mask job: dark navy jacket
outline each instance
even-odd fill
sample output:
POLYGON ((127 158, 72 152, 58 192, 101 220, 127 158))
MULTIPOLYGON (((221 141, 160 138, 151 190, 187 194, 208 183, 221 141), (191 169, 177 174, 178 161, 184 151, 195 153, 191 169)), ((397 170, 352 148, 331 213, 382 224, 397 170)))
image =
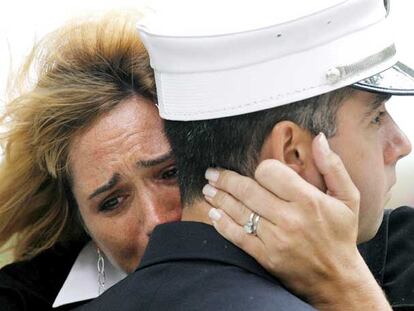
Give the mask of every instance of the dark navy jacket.
POLYGON ((157 226, 152 234, 147 249, 139 267, 133 274, 90 303, 83 306, 78 310, 102 310, 185 311, 189 310, 194 311, 220 310, 227 311, 249 311, 253 310, 264 311, 288 310, 297 311, 314 310, 313 308, 289 292, 274 278, 263 269, 254 259, 220 236, 212 226, 195 222, 178 222, 157 226))
MULTIPOLYGON (((386 210, 383 222, 377 235, 373 240, 360 246, 360 250, 369 267, 385 292, 394 309, 399 311, 408 310, 414 310, 414 208, 402 207, 392 211, 386 210)), ((19 310, 60 310, 60 308, 54 309, 51 306, 73 263, 84 244, 81 244, 63 248, 57 246, 28 261, 15 263, 0 269, 0 310, 21 311, 19 310)), ((72 309, 73 305, 64 307, 72 309)))
POLYGON ((400 207, 393 210, 386 210, 384 214, 384 219, 378 232, 372 240, 359 246, 360 251, 371 271, 386 294, 387 297, 394 310, 402 311, 405 310, 414 310, 414 208, 408 207, 400 207))

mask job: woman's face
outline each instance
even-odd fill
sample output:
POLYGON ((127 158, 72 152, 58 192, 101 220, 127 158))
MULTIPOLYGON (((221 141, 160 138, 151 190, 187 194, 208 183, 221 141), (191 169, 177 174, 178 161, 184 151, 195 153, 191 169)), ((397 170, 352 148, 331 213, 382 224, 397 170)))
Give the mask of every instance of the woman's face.
POLYGON ((73 192, 78 204, 82 218, 91 236, 99 248, 104 252, 111 262, 128 273, 133 272, 139 263, 153 229, 158 224, 181 220, 181 210, 179 192, 176 177, 176 169, 169 145, 163 133, 163 124, 153 103, 142 98, 136 97, 124 101, 111 111, 97 120, 90 128, 75 137, 70 149, 70 165, 73 182, 73 192))

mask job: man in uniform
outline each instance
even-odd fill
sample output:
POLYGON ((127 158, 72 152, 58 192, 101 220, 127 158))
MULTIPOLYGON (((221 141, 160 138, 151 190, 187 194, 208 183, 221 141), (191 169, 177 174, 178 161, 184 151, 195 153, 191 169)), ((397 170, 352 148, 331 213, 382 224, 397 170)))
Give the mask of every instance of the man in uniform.
MULTIPOLYGON (((413 80, 410 69, 397 62, 396 51, 389 29, 383 0, 294 1, 256 1, 252 4, 229 1, 212 8, 212 3, 187 3, 185 9, 176 3, 167 10, 157 12, 139 25, 141 36, 149 52, 156 79, 160 114, 166 121, 166 131, 176 158, 183 205, 183 222, 160 225, 154 230, 144 257, 135 273, 86 307, 85 310, 251 310, 310 310, 311 307, 282 287, 277 280, 267 273, 249 256, 216 234, 206 213, 211 207, 203 200, 204 171, 211 166, 225 167, 251 177, 258 163, 274 158, 288 167, 287 175, 298 174, 322 191, 329 190, 328 183, 315 167, 312 146, 315 135, 320 153, 331 154, 326 137, 333 151, 341 157, 349 174, 361 194, 360 227, 354 238, 359 242, 367 241, 375 235, 382 221, 382 210, 394 181, 396 162, 411 151, 410 143, 385 111, 384 104, 391 94, 413 94, 413 80)), ((348 284, 350 294, 356 288, 363 300, 347 299, 337 304, 338 309, 370 308, 374 310, 388 309, 388 305, 380 291, 372 291, 373 283, 364 284, 359 278, 352 278, 348 284)), ((260 235, 260 216, 253 214, 246 226, 249 233, 260 235)), ((324 301, 310 300, 316 308, 332 308, 324 301)), ((365 266, 356 265, 355 275, 365 275, 365 266)), ((285 189, 286 200, 295 193, 294 189, 285 189)), ((214 189, 204 189, 208 195, 214 189)))

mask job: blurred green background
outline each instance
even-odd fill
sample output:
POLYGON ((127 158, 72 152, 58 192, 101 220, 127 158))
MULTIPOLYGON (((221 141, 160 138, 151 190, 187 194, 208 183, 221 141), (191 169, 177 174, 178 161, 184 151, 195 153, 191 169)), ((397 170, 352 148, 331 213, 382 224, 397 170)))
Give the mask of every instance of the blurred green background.
POLYGON ((6 252, 6 253, 3 254, 3 252, 0 256, 0 267, 2 267, 8 263, 12 260, 12 257, 10 253, 6 252))
POLYGON ((7 251, 7 250, 6 246, 4 249, 0 249, 0 267, 2 267, 12 261, 12 256, 11 251, 7 251))

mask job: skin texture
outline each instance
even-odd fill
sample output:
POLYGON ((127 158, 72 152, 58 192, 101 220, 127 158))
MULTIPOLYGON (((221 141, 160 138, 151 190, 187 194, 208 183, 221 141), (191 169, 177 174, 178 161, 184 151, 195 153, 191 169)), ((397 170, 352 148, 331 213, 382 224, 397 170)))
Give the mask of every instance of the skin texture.
POLYGON ((390 310, 389 304, 359 253, 356 246, 358 231, 359 193, 349 176, 339 157, 332 151, 323 147, 327 142, 323 135, 318 135, 313 141, 313 152, 316 164, 326 183, 329 194, 325 194, 304 180, 293 170, 277 160, 264 160, 256 170, 255 181, 230 171, 208 171, 207 177, 216 188, 207 190, 212 185, 205 186, 206 200, 221 210, 211 209, 209 215, 216 229, 224 236, 247 252, 295 293, 306 298, 308 302, 320 310, 390 310), (253 210, 261 216, 256 235, 247 235, 242 227, 253 210), (275 183, 274 180, 283 180, 283 183, 275 183))
MULTIPOLYGON (((156 158, 169 152, 169 147, 162 133, 162 125, 154 107, 149 103, 142 109, 142 98, 138 112, 136 102, 130 105, 126 102, 100 120, 75 140, 71 152, 71 166, 74 178, 74 191, 85 224, 97 244, 113 262, 129 273, 133 271, 140 259, 148 241, 148 237, 155 225, 159 223, 178 220, 180 216, 178 190, 175 181, 160 179, 158 174, 144 175, 135 165, 137 161, 156 158), (91 200, 87 199, 94 190, 107 182, 116 172, 121 176, 121 181, 115 189, 121 193, 116 200, 121 200, 120 207, 108 212, 99 211, 98 207, 102 200, 112 197, 112 190, 91 200)), ((344 236, 350 235, 353 246, 357 237, 360 242, 374 236, 382 217, 382 207, 389 196, 389 189, 395 181, 395 165, 398 160, 409 152, 411 148, 407 139, 399 130, 388 115, 383 115, 378 124, 378 114, 384 107, 371 112, 369 103, 375 101, 374 95, 357 91, 355 96, 341 108, 338 114, 338 132, 330 141, 332 148, 344 158, 345 165, 361 193, 361 210, 355 209, 356 213, 368 218, 366 222, 361 221, 360 230, 352 234, 346 230, 344 236), (362 146, 358 152, 348 146, 362 146), (366 178, 373 169, 375 171, 370 178, 366 178)), ((316 167, 312 147, 312 138, 307 132, 290 122, 281 122, 275 128, 263 147, 261 158, 264 165, 266 159, 278 159, 313 185, 315 190, 321 190, 325 192, 328 188, 320 167, 316 167)), ((200 203, 197 208, 193 206, 184 210, 183 219, 212 223, 206 215, 211 206, 205 203, 200 203)), ((364 267, 349 260, 347 273, 358 271, 360 275, 370 274, 364 267)), ((339 283, 348 287, 357 284, 356 280, 339 283)), ((162 164, 159 172, 173 164, 172 160, 162 164)), ((358 224, 358 217, 349 216, 354 227, 358 224)), ((335 294, 330 291, 312 286, 315 290, 335 294)), ((270 256, 272 251, 257 253, 263 256, 270 256)), ((285 270, 285 276, 289 284, 289 269, 285 270)), ((275 266, 263 264, 270 271, 275 266)), ((316 268, 311 265, 306 265, 308 271, 316 268)), ((296 266, 300 265, 300 261, 292 261, 296 266)), ((321 305, 328 303, 321 297, 321 305)), ((301 241, 302 236, 296 235, 297 241, 301 241)), ((325 271, 318 270, 318 274, 324 275, 325 271)), ((332 287, 342 291, 342 286, 332 287)), ((330 278, 330 283, 338 279, 330 278)), ((325 231, 319 234, 328 236, 325 231)), ((291 245, 296 243, 285 241, 291 245)), ((315 243, 316 247, 323 247, 315 243)), ((357 252, 350 252, 356 256, 357 252)))
MULTIPOLYGON (((386 110, 384 102, 377 103, 378 97, 371 93, 358 91, 344 101, 337 114, 337 133, 328 140, 331 148, 341 159, 353 182, 359 191, 361 197, 358 236, 358 244, 374 237, 382 221, 383 209, 391 195, 390 191, 396 180, 395 171, 397 162, 411 152, 411 145, 404 133, 400 130, 386 110)), ((288 122, 283 122, 276 125, 271 135, 266 141, 261 154, 261 160, 270 159, 277 159, 289 166, 308 182, 325 192, 327 189, 326 184, 315 164, 312 148, 312 138, 307 132, 288 122)))
MULTIPOLYGON (((337 114, 337 134, 328 140, 332 149, 342 160, 353 182, 359 191, 361 199, 358 238, 359 243, 368 240, 374 236, 381 222, 383 209, 390 196, 390 190, 395 181, 395 166, 398 161, 411 152, 411 144, 386 111, 385 103, 375 104, 378 100, 377 96, 368 92, 356 91, 353 95, 344 101, 337 114)), ((275 159, 287 165, 308 182, 323 192, 327 190, 326 184, 316 166, 314 156, 312 152, 312 137, 307 131, 288 121, 277 123, 265 141, 260 156, 260 162, 269 159, 275 159)), ((190 207, 183 215, 192 214, 206 222, 210 222, 206 216, 209 208, 199 201, 200 209, 190 207)))
POLYGON ((158 224, 181 220, 181 208, 174 164, 169 145, 163 133, 163 125, 156 108, 151 102, 138 97, 133 97, 122 102, 114 109, 100 118, 90 127, 75 138, 70 149, 70 165, 73 181, 73 191, 85 226, 98 247, 103 251, 112 263, 128 273, 133 272, 139 263, 154 227, 158 224), (110 188, 92 197, 98 188, 112 183, 110 188))
POLYGON ((366 241, 374 237, 382 221, 383 209, 391 195, 391 187, 396 183, 396 165, 399 160, 411 152, 411 145, 409 140, 396 124, 386 110, 384 102, 374 112, 368 104, 373 101, 372 94, 364 92, 357 92, 354 97, 346 101, 339 111, 338 126, 338 132, 329 142, 332 150, 340 156, 351 177, 361 194, 359 233, 358 242, 366 241))
POLYGON ((353 97, 346 100, 338 112, 338 132, 327 142, 321 134, 314 139, 293 124, 286 122, 276 125, 262 150, 262 161, 255 172, 255 180, 227 171, 209 171, 206 176, 210 184, 204 188, 206 200, 219 210, 212 209, 209 214, 215 227, 221 234, 253 256, 266 268, 280 278, 296 293, 305 296, 316 308, 330 310, 389 310, 389 305, 358 252, 355 243, 368 240, 375 234, 382 219, 383 208, 390 195, 390 188, 395 182, 395 164, 412 150, 410 143, 385 110, 384 103, 373 104, 376 100, 374 95, 364 92, 356 92, 353 97), (256 236, 246 234, 242 227, 247 221, 252 210, 262 215, 256 236))

